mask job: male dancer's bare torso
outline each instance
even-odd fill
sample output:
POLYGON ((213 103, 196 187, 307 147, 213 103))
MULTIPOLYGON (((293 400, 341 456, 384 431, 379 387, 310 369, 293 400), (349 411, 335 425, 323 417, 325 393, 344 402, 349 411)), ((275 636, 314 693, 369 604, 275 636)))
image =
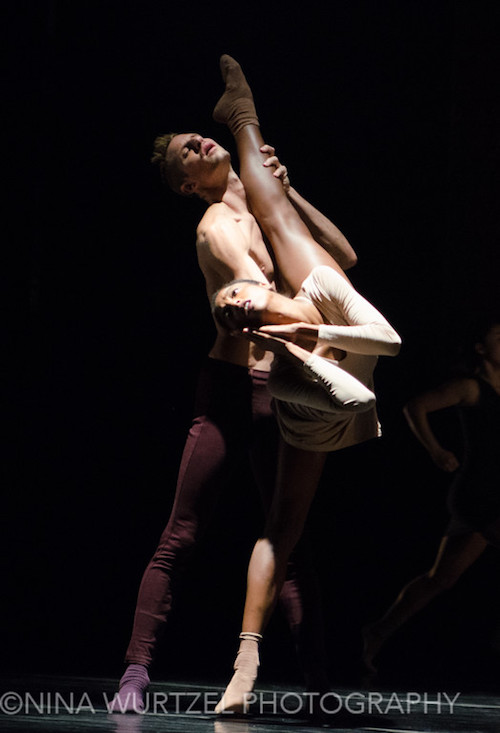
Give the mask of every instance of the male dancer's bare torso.
MULTIPOLYGON (((270 283, 274 283, 274 266, 256 220, 248 210, 237 210, 223 202, 211 204, 197 227, 197 251, 199 264, 205 278, 208 298, 229 281, 241 278, 270 283)), ((216 323, 217 335, 209 357, 268 372, 273 356, 270 352, 265 352, 244 338, 230 335, 219 328, 216 323)))

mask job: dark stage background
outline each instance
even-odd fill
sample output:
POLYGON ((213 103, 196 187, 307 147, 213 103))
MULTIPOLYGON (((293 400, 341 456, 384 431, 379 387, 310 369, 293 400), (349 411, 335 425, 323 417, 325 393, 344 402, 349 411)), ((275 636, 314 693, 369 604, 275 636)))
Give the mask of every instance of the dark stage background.
MULTIPOLYGON (((377 377, 383 440, 332 457, 309 521, 324 589, 332 677, 341 683, 356 679, 360 626, 383 611, 403 582, 429 566, 446 523, 445 495, 449 477, 437 471, 411 436, 400 413, 405 399, 447 375, 472 312, 498 306, 499 6, 495 2, 389 1, 334 0, 328 3, 201 3, 21 0, 2 3, 8 55, 5 107, 8 126, 3 141, 6 216, 3 227, 7 277, 4 459, 2 664, 6 670, 119 676, 130 629, 138 583, 169 513, 199 365, 211 344, 213 331, 194 248, 194 231, 204 207, 165 193, 149 160, 154 135, 168 130, 197 130, 234 149, 228 132, 211 121, 211 110, 222 89, 217 58, 226 51, 240 60, 254 89, 265 138, 276 145, 296 188, 341 226, 360 257, 351 279, 385 314, 403 336, 404 347, 398 359, 380 361, 377 377)), ((244 591, 244 568, 262 517, 245 470, 227 493, 208 536, 185 577, 154 677, 227 678, 235 649, 244 591)), ((399 632, 380 660, 386 674, 401 683, 485 688, 500 672, 500 556, 491 550, 454 589, 399 632)), ((267 635, 261 678, 287 682, 298 678, 283 622, 276 616, 267 635)), ((453 446, 457 438, 452 414, 438 421, 453 446)))

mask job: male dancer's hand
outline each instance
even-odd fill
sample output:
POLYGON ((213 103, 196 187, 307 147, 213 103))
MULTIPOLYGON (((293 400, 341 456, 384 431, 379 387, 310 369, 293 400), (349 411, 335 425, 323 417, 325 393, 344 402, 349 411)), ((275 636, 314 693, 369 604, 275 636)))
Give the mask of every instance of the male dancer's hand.
POLYGON ((281 180, 285 193, 288 193, 291 185, 288 173, 287 167, 281 163, 275 153, 275 149, 273 146, 265 144, 260 149, 261 152, 269 156, 263 163, 264 167, 274 168, 273 176, 281 180))

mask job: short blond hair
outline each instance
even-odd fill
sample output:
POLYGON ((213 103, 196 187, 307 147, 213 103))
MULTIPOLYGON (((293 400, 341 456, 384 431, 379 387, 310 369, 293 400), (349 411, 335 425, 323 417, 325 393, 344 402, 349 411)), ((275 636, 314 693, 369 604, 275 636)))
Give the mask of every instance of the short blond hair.
POLYGON ((151 158, 151 163, 158 166, 164 183, 175 192, 184 195, 181 187, 186 178, 185 173, 180 164, 180 162, 176 156, 168 156, 168 150, 171 140, 180 133, 168 133, 155 138, 153 149, 153 154, 151 158))

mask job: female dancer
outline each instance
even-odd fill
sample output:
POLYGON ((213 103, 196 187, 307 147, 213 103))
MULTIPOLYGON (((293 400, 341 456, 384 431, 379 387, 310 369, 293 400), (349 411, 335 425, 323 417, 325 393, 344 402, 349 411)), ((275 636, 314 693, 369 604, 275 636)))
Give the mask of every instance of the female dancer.
POLYGON ((458 471, 451 487, 448 503, 451 514, 451 520, 440 544, 437 556, 431 569, 406 585, 383 617, 363 629, 364 647, 363 660, 368 672, 375 673, 374 659, 382 647, 395 631, 439 594, 453 586, 467 569, 479 558, 489 543, 500 546, 500 491, 498 485, 500 473, 500 320, 491 319, 482 325, 475 337, 473 345, 477 364, 471 375, 450 381, 411 400, 405 408, 405 415, 411 429, 440 469, 447 472, 458 471), (465 451, 461 465, 453 453, 442 446, 431 427, 428 414, 453 406, 458 407, 463 434, 465 451))
POLYGON ((271 373, 270 389, 276 398, 277 416, 283 438, 278 463, 277 486, 263 535, 257 542, 251 556, 240 646, 234 667, 235 673, 216 711, 246 711, 246 697, 253 689, 259 664, 258 643, 272 612, 283 581, 288 557, 299 538, 322 471, 327 452, 349 446, 377 436, 379 428, 372 396, 365 394, 360 382, 371 391, 373 370, 379 354, 396 355, 401 340, 382 315, 356 292, 333 259, 316 244, 285 195, 281 185, 262 165, 263 156, 260 150, 263 144, 251 91, 238 64, 230 56, 222 56, 220 65, 227 89, 214 110, 215 120, 227 123, 236 140, 240 162, 240 174, 252 211, 272 245, 279 271, 294 297, 287 298, 262 285, 246 281, 236 281, 223 288, 215 297, 215 315, 231 330, 266 325, 248 332, 249 337, 278 354, 271 373), (333 347, 337 363, 332 364, 321 356, 333 347), (290 257, 291 241, 301 254, 290 257))

